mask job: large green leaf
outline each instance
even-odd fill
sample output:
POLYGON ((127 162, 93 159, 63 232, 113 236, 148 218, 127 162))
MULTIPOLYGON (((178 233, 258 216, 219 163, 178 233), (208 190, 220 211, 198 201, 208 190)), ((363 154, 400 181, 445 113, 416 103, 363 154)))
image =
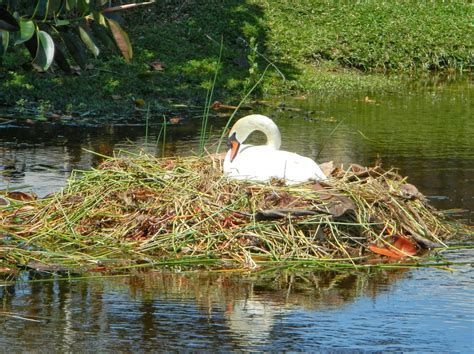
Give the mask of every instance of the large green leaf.
POLYGON ((76 8, 77 4, 77 0, 66 0, 66 9, 69 10, 74 10, 76 8))
POLYGON ((61 8, 62 4, 62 0, 49 0, 48 9, 48 17, 54 17, 54 15, 58 13, 61 8))
POLYGON ((68 61, 67 60, 65 55, 59 46, 55 42, 56 48, 55 46, 55 51, 54 60, 57 64, 63 71, 67 73, 71 73, 72 71, 68 61))
POLYGON ((86 56, 83 48, 79 43, 79 39, 74 35, 70 33, 64 32, 65 33, 61 33, 61 36, 67 49, 77 64, 83 69, 85 69, 86 63, 86 56))
POLYGON ((30 39, 25 42, 24 43, 29 52, 31 57, 34 58, 35 58, 37 52, 38 44, 38 37, 37 35, 33 35, 30 39))
POLYGON ((49 0, 38 0, 37 3, 35 10, 35 12, 36 16, 44 18, 47 16, 48 12, 49 4, 49 0))
POLYGON ((107 25, 106 20, 104 16, 101 12, 95 11, 93 12, 92 13, 92 19, 97 23, 103 26, 107 27, 107 25))
POLYGON ((77 11, 80 13, 84 14, 89 12, 90 10, 90 0, 77 0, 77 11))
POLYGON ((54 24, 56 24, 54 25, 58 27, 61 26, 69 26, 71 23, 71 21, 66 19, 55 18, 54 24))
POLYGON ((17 21, 6 9, 1 6, 0 7, 0 30, 11 31, 17 31, 19 30, 19 26, 17 21))
POLYGON ((17 45, 27 41, 34 35, 35 31, 35 25, 33 21, 29 20, 20 19, 20 35, 15 42, 15 45, 17 45))
POLYGON ((114 20, 116 22, 121 26, 124 26, 125 22, 125 20, 121 15, 116 12, 107 12, 103 14, 105 18, 114 20))
POLYGON ((122 55, 127 62, 133 57, 133 53, 131 45, 129 38, 127 34, 121 27, 117 22, 107 17, 108 24, 116 43, 122 55))
POLYGON ((9 33, 8 31, 0 30, 0 58, 3 57, 7 50, 9 41, 9 33))
POLYGON ((35 57, 32 63, 34 67, 40 70, 45 71, 49 68, 53 61, 54 57, 55 50, 55 46, 53 40, 50 35, 46 32, 42 31, 38 31, 37 34, 38 40, 38 44, 35 57))
POLYGON ((111 36, 110 36, 107 28, 98 24, 94 22, 91 22, 90 26, 96 38, 98 38, 104 46, 108 49, 113 52, 117 52, 117 47, 111 36))
POLYGON ((100 51, 95 42, 91 34, 88 29, 85 26, 81 25, 79 27, 79 33, 80 37, 90 52, 96 57, 98 56, 100 51))
POLYGON ((98 6, 99 7, 104 5, 108 3, 110 1, 108 0, 95 0, 95 6, 98 6))

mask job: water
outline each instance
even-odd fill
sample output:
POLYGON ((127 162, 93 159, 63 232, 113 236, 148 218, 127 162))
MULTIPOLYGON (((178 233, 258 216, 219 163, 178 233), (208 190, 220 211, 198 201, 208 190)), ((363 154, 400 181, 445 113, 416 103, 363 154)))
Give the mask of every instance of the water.
MULTIPOLYGON (((330 351, 347 349, 373 351, 471 352, 473 343, 473 271, 468 267, 459 267, 455 273, 434 269, 336 273, 330 272, 309 272, 301 276, 289 273, 274 274, 266 276, 192 273, 186 274, 158 273, 104 279, 68 280, 23 283, 0 289, 4 310, 25 316, 28 320, 3 316, 0 344, 11 351, 42 349, 46 351, 87 351, 213 350, 273 351, 277 350, 330 351)), ((458 251, 446 256, 453 260, 473 257, 458 251)))
MULTIPOLYGON (((473 251, 453 251, 442 253, 448 259, 471 264, 455 266, 455 272, 443 269, 426 269, 338 273, 330 272, 284 273, 261 275, 252 274, 192 273, 173 274, 164 272, 119 277, 69 280, 46 279, 40 274, 25 274, 19 283, 0 286, 1 347, 14 351, 26 350, 65 351, 140 351, 184 349, 240 350, 367 351, 472 352, 474 333, 474 274, 472 270, 473 251)), ((284 148, 324 161, 332 160, 336 163, 356 162, 363 165, 381 161, 385 167, 395 166, 440 208, 459 208, 467 210, 462 217, 472 225, 474 206, 474 126, 472 107, 473 90, 468 81, 462 81, 440 86, 407 91, 403 94, 335 99, 287 99, 282 107, 257 106, 256 111, 271 115, 281 128, 284 148)), ((144 126, 96 128, 36 127, 32 129, 6 127, 0 128, 0 188, 31 190, 42 196, 58 190, 73 168, 88 169, 101 159, 86 150, 107 154, 119 149, 139 149, 145 145, 144 126)), ((199 122, 190 118, 183 126, 169 126, 164 146, 147 145, 146 150, 158 154, 188 154, 193 149, 197 151, 199 122)), ((222 118, 215 118, 209 144, 215 143, 225 122, 222 118)), ((160 128, 151 128, 148 142, 156 140, 160 128)))

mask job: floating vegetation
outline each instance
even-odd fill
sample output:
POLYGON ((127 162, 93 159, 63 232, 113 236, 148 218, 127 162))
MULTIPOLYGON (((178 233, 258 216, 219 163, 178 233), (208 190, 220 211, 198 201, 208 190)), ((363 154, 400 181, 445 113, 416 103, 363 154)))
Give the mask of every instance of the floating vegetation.
POLYGON ((355 165, 328 169, 331 176, 327 181, 287 186, 276 180, 269 184, 259 184, 229 179, 222 175, 222 159, 217 156, 165 158, 157 158, 144 154, 128 155, 108 159, 91 171, 76 171, 62 190, 44 199, 37 199, 25 193, 7 193, 1 198, 6 201, 0 208, 0 268, 3 272, 20 268, 55 271, 103 271, 144 267, 204 267, 220 269, 250 269, 281 264, 319 265, 323 267, 356 266, 383 255, 392 258, 411 257, 425 249, 443 247, 448 239, 459 233, 469 233, 469 227, 447 220, 444 214, 430 206, 421 193, 393 170, 385 171, 379 166, 367 168, 355 165))

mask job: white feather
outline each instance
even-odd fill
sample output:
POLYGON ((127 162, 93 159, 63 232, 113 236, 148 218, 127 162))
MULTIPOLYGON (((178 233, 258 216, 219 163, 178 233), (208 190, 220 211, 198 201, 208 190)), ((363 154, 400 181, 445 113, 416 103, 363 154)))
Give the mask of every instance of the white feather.
POLYGON ((239 149, 233 161, 230 161, 231 149, 227 153, 224 162, 224 173, 231 178, 267 182, 273 178, 283 179, 288 184, 295 184, 305 182, 311 180, 321 180, 326 179, 326 177, 316 162, 309 158, 288 151, 278 150, 281 141, 278 129, 274 122, 270 118, 260 115, 250 115, 236 122, 228 136, 232 136, 234 132, 238 142, 243 143, 250 133, 256 130, 262 131, 267 137, 267 144, 257 146, 241 144, 239 149))

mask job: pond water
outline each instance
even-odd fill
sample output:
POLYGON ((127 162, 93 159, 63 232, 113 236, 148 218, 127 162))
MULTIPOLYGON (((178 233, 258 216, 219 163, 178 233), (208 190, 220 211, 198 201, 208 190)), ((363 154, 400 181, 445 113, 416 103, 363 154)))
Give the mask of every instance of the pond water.
MULTIPOLYGON (((474 344, 474 275, 472 268, 474 252, 468 249, 442 252, 447 259, 464 263, 450 269, 401 269, 390 271, 311 272, 299 273, 284 272, 268 274, 176 273, 156 272, 121 277, 77 279, 52 279, 41 274, 26 273, 14 284, 0 284, 1 320, 0 346, 14 351, 39 349, 55 351, 211 349, 216 350, 321 350, 471 352, 474 344)), ((379 161, 386 167, 396 167, 440 209, 463 209, 462 218, 470 224, 474 223, 474 127, 471 83, 465 80, 411 89, 399 94, 364 97, 285 99, 282 103, 256 106, 254 111, 272 116, 281 129, 284 148, 324 161, 369 165, 379 161)), ((158 155, 190 154, 199 147, 199 120, 194 118, 199 112, 185 112, 183 125, 168 125, 165 142, 154 145, 161 127, 151 126, 145 138, 145 126, 116 126, 83 128, 50 126, 24 128, 4 125, 0 129, 0 189, 30 190, 42 196, 57 190, 64 184, 72 169, 87 169, 101 161, 89 150, 108 155, 120 149, 133 150, 144 149, 158 155)), ((215 117, 209 122, 212 127, 208 144, 212 153, 226 120, 215 117)), ((262 137, 257 135, 251 139, 256 143, 262 137)))

